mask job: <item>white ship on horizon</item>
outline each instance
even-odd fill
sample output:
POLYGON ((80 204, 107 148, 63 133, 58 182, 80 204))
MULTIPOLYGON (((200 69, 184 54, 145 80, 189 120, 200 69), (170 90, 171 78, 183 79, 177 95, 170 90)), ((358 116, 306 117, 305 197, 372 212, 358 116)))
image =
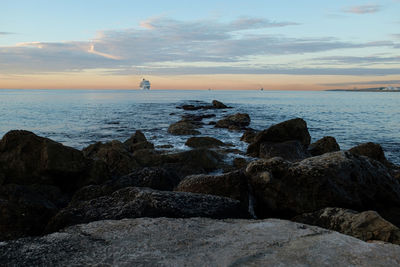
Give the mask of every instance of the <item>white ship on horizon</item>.
POLYGON ((140 89, 143 90, 150 90, 150 85, 151 87, 149 80, 147 80, 143 78, 143 79, 140 84, 140 89))

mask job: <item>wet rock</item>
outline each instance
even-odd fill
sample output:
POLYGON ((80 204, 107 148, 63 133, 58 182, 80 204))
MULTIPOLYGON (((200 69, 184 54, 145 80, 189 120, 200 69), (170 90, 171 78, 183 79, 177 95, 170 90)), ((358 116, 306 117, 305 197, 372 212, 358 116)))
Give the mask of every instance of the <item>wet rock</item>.
POLYGON ((240 202, 232 199, 215 196, 180 192, 159 191, 146 188, 128 187, 114 192, 110 195, 100 197, 87 201, 75 202, 59 212, 47 225, 47 231, 52 232, 67 226, 99 220, 111 219, 116 220, 126 218, 153 217, 167 217, 178 218, 195 217, 226 218, 242 218, 248 216, 247 212, 242 210, 240 206, 240 202))
POLYGON ((340 151, 340 147, 337 142, 335 138, 330 136, 326 136, 319 140, 314 143, 310 144, 308 150, 311 155, 314 156, 322 155, 322 154, 331 152, 340 151))
POLYGON ((197 148, 204 147, 209 148, 214 147, 225 146, 225 143, 215 138, 211 137, 207 137, 203 136, 204 137, 192 137, 187 140, 185 144, 185 145, 193 148, 197 148))
POLYGON ((2 174, 2 184, 12 183, 25 185, 38 184, 43 184, 59 186, 65 191, 72 191, 82 186, 93 183, 101 183, 110 177, 104 164, 85 158, 81 151, 63 145, 47 138, 40 137, 29 131, 15 130, 7 133, 0 141, 0 163, 2 174))
POLYGON ((247 209, 248 205, 248 186, 246 177, 242 171, 235 171, 219 175, 204 175, 204 174, 188 176, 182 180, 176 188, 175 191, 198 193, 203 194, 207 194, 220 196, 227 197, 241 201, 244 208, 247 209))
POLYGON ((99 221, 86 224, 77 225, 43 237, 17 240, 0 245, 0 264, 12 266, 47 266, 50 261, 52 266, 191 266, 355 266, 397 266, 400 262, 400 247, 396 245, 377 243, 367 243, 358 239, 335 232, 315 227, 277 219, 259 220, 228 219, 220 220, 205 218, 188 218, 184 219, 166 218, 139 218, 133 219, 99 221))
POLYGON ((184 105, 180 107, 184 110, 198 110, 203 108, 200 106, 188 105, 184 105))
POLYGON ((220 120, 216 123, 215 127, 220 128, 227 128, 233 130, 238 130, 243 129, 249 125, 250 123, 250 118, 248 114, 242 113, 236 113, 236 114, 228 116, 220 120))
POLYGON ((170 125, 168 129, 168 131, 170 134, 177 135, 196 135, 200 134, 200 132, 196 130, 197 126, 190 122, 186 121, 179 121, 175 123, 170 125))
POLYGON ((387 166, 390 166, 390 164, 386 158, 383 151, 382 147, 378 144, 370 142, 362 144, 361 144, 349 149, 349 152, 353 153, 353 154, 365 156, 378 161, 387 166))
POLYGON ((139 130, 138 129, 130 138, 124 142, 124 144, 129 152, 133 152, 137 150, 144 149, 154 149, 154 144, 153 144, 149 142, 148 141, 143 133, 139 130))
POLYGON ((219 109, 223 109, 230 108, 221 102, 216 100, 213 100, 212 103, 213 108, 219 109))
POLYGON ((216 116, 215 114, 199 114, 201 115, 195 114, 186 114, 182 115, 182 121, 188 121, 193 123, 194 122, 199 122, 203 120, 204 119, 212 118, 216 116))
POLYGON ((299 118, 295 118, 290 120, 279 123, 280 124, 273 125, 267 129, 262 131, 258 133, 254 140, 254 142, 250 144, 247 150, 248 154, 253 156, 258 157, 259 153, 260 145, 265 142, 279 143, 287 141, 298 140, 306 149, 310 143, 311 138, 306 123, 303 119, 299 118))
POLYGON ((257 217, 276 216, 283 218, 290 218, 297 215, 318 210, 327 207, 340 207, 358 210, 376 210, 386 219, 398 226, 399 221, 396 213, 400 204, 400 183, 390 175, 386 167, 378 162, 369 160, 365 157, 359 157, 347 152, 340 151, 325 154, 307 159, 296 163, 291 163, 280 158, 251 162, 246 169, 249 180, 252 185, 257 203, 256 208, 257 217))
POLYGON ((384 219, 375 211, 369 211, 359 212, 351 210, 339 208, 326 208, 312 213, 302 214, 292 219, 297 222, 313 225, 332 230, 361 239, 365 241, 378 240, 396 244, 400 244, 400 229, 384 219))
POLYGON ((215 121, 211 121, 207 124, 210 125, 216 125, 216 122, 215 121))
POLYGON ((296 140, 291 141, 282 142, 280 143, 264 142, 260 144, 259 153, 259 158, 267 158, 280 157, 286 160, 291 161, 299 161, 311 156, 300 142, 296 140))
POLYGON ((257 137, 257 132, 253 130, 246 130, 242 136, 240 140, 246 142, 246 143, 250 143, 254 142, 256 135, 257 137))
POLYGON ((114 140, 106 143, 98 142, 87 147, 83 149, 83 152, 86 157, 98 160, 104 161, 107 165, 111 173, 115 176, 119 176, 124 175, 129 173, 136 168, 140 167, 140 166, 133 157, 124 144, 116 140, 114 140))
MULTIPOLYGON (((12 184, 0 186, 0 240, 16 239, 25 236, 29 236, 42 234, 45 226, 52 216, 56 214, 58 207, 45 196, 33 188, 32 187, 12 184)), ((62 193, 55 186, 53 190, 58 190, 58 196, 62 199, 62 193)), ((50 191, 49 185, 47 189, 50 191)))

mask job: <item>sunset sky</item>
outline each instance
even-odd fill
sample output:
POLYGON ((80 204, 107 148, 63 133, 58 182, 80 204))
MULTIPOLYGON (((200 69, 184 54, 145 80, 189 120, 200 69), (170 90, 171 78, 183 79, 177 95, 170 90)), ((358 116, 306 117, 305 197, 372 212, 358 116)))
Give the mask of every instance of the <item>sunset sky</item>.
POLYGON ((400 86, 400 0, 359 1, 355 0, 316 1, 312 0, 299 1, 239 0, 221 1, 217 0, 189 1, 68 0, 63 1, 25 0, 0 0, 0 88, 136 89, 142 77, 150 79, 153 89, 258 89, 263 86, 267 90, 320 90, 338 88, 359 88, 385 86, 400 86))

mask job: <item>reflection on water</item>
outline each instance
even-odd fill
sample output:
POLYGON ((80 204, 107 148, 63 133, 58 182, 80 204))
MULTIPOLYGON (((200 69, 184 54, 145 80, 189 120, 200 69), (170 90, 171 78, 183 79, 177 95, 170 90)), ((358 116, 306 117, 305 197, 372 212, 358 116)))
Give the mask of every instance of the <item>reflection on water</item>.
MULTIPOLYGON (((362 142, 372 141, 381 144, 390 160, 400 164, 400 121, 399 112, 400 94, 387 92, 299 92, 265 91, 181 91, 153 90, 149 91, 103 90, 0 90, 0 136, 12 129, 25 129, 77 148, 81 148, 97 141, 108 141, 114 139, 125 140, 137 129, 142 130, 156 145, 171 144, 177 149, 185 149, 184 143, 188 137, 170 136, 167 132, 168 125, 178 120, 184 111, 174 107, 191 100, 210 102, 215 98, 235 108, 226 112, 222 110, 206 112, 215 112, 218 117, 205 120, 206 124, 227 114, 238 112, 248 113, 252 119, 251 128, 263 129, 274 123, 296 117, 302 117, 307 121, 313 140, 329 135, 334 136, 344 150, 362 142)), ((245 149, 246 144, 238 141, 242 133, 227 131, 206 126, 200 130, 204 134, 211 135, 225 141, 237 144, 239 148, 245 149)))

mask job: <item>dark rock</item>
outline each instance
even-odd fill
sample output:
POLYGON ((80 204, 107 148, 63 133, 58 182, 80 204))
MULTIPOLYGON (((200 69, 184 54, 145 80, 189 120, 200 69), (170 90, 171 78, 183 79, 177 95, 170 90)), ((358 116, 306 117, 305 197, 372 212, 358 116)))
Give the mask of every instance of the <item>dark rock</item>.
POLYGON ((225 109, 229 107, 227 106, 221 102, 216 100, 213 100, 212 103, 213 108, 220 109, 225 109))
POLYGON ((240 169, 246 167, 248 163, 246 159, 244 158, 235 158, 233 161, 233 166, 236 168, 240 169))
POLYGON ((188 105, 185 105, 181 106, 182 109, 187 110, 198 110, 202 108, 201 106, 188 105))
POLYGON ((255 137, 257 136, 257 132, 253 130, 246 130, 242 136, 240 140, 246 142, 246 143, 250 143, 254 142, 255 137))
POLYGON ((104 164, 85 158, 81 151, 63 145, 47 138, 40 137, 31 132, 19 130, 7 132, 0 142, 0 164, 3 178, 2 179, 3 184, 13 183, 26 185, 37 184, 43 184, 59 186, 65 191, 72 191, 82 186, 93 183, 101 183, 110 177, 104 164))
POLYGON ((208 147, 208 148, 213 147, 225 146, 225 144, 221 141, 215 138, 211 137, 191 137, 186 141, 185 145, 193 148, 208 147))
POLYGON ((185 114, 183 115, 182 116, 182 121, 188 121, 194 123, 202 121, 204 119, 211 118, 217 116, 214 114, 199 114, 201 115, 195 114, 185 114))
POLYGON ((139 130, 138 129, 130 138, 124 142, 124 144, 129 152, 133 152, 137 150, 144 149, 154 149, 154 145, 152 143, 148 142, 144 134, 139 130))
POLYGON ((175 123, 170 125, 168 129, 168 131, 170 134, 177 135, 196 135, 200 134, 200 132, 194 129, 198 128, 193 123, 186 121, 179 121, 175 123))
POLYGON ((124 144, 117 140, 113 140, 113 141, 105 143, 98 142, 89 146, 83 150, 84 155, 89 158, 100 160, 104 161, 107 165, 110 171, 113 175, 118 176, 124 175, 129 173, 136 168, 140 167, 140 166, 129 152, 127 148, 124 144))
POLYGON ((250 118, 248 114, 242 113, 236 113, 238 114, 231 115, 224 118, 220 120, 216 123, 215 127, 220 128, 227 128, 233 130, 238 130, 243 129, 249 125, 250 123, 250 118))
POLYGON ((378 161, 387 166, 390 165, 384 154, 382 147, 378 144, 370 142, 362 144, 361 144, 349 149, 349 152, 353 153, 353 154, 365 156, 378 161))
POLYGON ((396 215, 400 202, 400 182, 390 176, 386 167, 378 162, 369 160, 365 157, 359 157, 347 152, 339 151, 325 154, 294 163, 287 162, 280 158, 274 158, 267 160, 261 160, 250 163, 246 169, 257 202, 256 213, 258 217, 274 216, 289 218, 300 214, 315 211, 327 207, 339 207, 352 209, 360 211, 367 210, 376 210, 386 219, 397 225, 400 221, 396 215))
POLYGON ((168 144, 164 144, 166 145, 160 145, 156 146, 156 148, 167 149, 173 148, 175 146, 168 144))
POLYGON ((233 172, 227 173, 220 175, 204 175, 204 174, 188 176, 182 180, 176 188, 175 191, 198 193, 203 194, 207 194, 220 196, 227 197, 241 201, 244 208, 247 209, 248 205, 248 185, 246 177, 242 171, 235 171, 233 172))
POLYGON ((264 142, 260 144, 259 153, 259 158, 267 158, 280 157, 286 160, 291 161, 299 161, 304 159, 310 156, 308 152, 304 148, 304 147, 300 142, 296 140, 282 142, 280 143, 264 142))
POLYGON ((314 143, 310 144, 308 150, 312 156, 316 156, 331 152, 340 151, 340 147, 337 142, 335 138, 330 136, 326 136, 319 140, 314 143))
POLYGON ((216 122, 215 121, 211 121, 207 124, 210 125, 216 125, 216 122))
POLYGON ((117 220, 125 218, 154 217, 165 217, 180 218, 195 217, 226 218, 239 218, 248 217, 247 212, 241 209, 240 202, 232 199, 215 196, 180 192, 158 191, 146 188, 127 187, 114 192, 110 195, 96 198, 89 201, 84 201, 76 202, 62 210, 51 220, 47 226, 47 231, 52 232, 67 226, 101 220, 117 220))
POLYGON ((280 124, 273 125, 267 129, 262 131, 258 133, 254 140, 254 142, 250 144, 247 150, 248 154, 253 156, 258 157, 261 143, 266 142, 272 142, 277 143, 294 140, 299 140, 303 145, 306 149, 310 143, 311 138, 308 130, 306 122, 301 118, 297 118, 293 119, 279 123, 280 124))
POLYGON ((359 212, 351 210, 339 208, 327 208, 314 212, 300 215, 293 218, 294 221, 311 225, 314 225, 355 237, 365 241, 378 240, 396 244, 400 244, 400 229, 384 219, 375 211, 369 211, 359 212))
MULTIPOLYGON (((4 240, 13 239, 25 236, 29 236, 42 234, 45 226, 52 216, 56 214, 58 207, 41 193, 35 192, 34 188, 27 186, 9 184, 0 186, 0 240, 4 240)), ((57 188, 54 189, 58 191, 60 199, 62 195, 57 188)))

